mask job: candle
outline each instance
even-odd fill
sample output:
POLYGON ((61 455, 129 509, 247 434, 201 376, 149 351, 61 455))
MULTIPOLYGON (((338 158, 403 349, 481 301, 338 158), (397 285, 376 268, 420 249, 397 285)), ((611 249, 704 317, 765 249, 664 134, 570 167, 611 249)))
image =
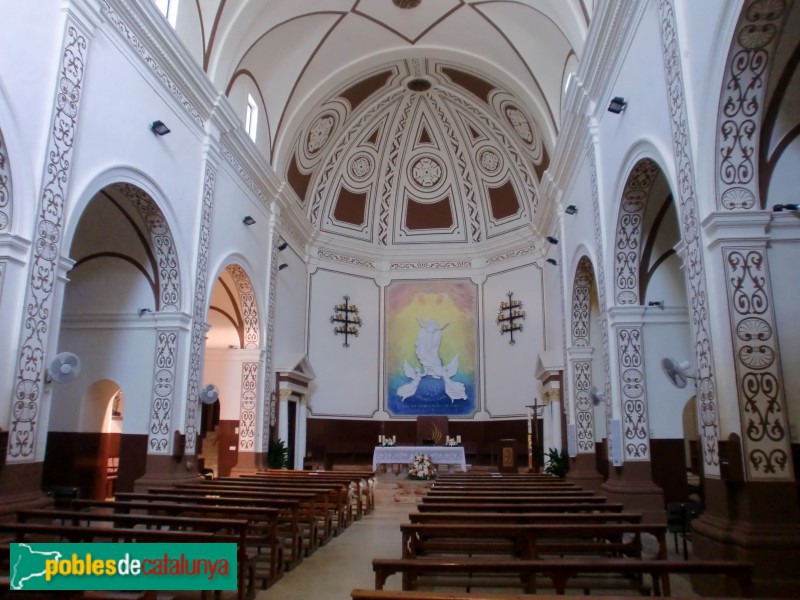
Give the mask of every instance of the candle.
POLYGON ((392 437, 392 441, 395 442, 396 442, 396 435, 393 435, 392 437))
POLYGON ((383 441, 383 435, 379 435, 378 438, 378 442, 380 445, 383 441))
POLYGON ((456 437, 456 441, 459 445, 461 442, 461 437, 462 436, 458 435, 456 437))

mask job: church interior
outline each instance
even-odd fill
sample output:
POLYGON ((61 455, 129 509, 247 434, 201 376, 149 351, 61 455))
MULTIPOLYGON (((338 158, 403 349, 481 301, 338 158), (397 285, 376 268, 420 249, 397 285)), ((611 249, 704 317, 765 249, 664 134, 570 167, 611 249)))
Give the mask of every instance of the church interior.
MULTIPOLYGON (((675 507, 692 506, 690 559, 750 562, 756 597, 794 597, 800 587, 800 325, 798 261, 800 254, 800 2, 787 0, 48 0, 0 0, 0 320, 5 326, 0 347, 0 524, 67 498, 99 501, 161 487, 248 476, 267 470, 374 473, 379 450, 391 455, 376 471, 396 480, 407 467, 402 448, 457 449, 457 462, 438 465, 442 484, 462 473, 538 474, 563 462, 566 482, 641 515, 641 527, 667 524, 675 507)), ((696 594, 723 596, 717 579, 694 584, 696 594)), ((329 528, 351 523, 342 512, 329 528)))

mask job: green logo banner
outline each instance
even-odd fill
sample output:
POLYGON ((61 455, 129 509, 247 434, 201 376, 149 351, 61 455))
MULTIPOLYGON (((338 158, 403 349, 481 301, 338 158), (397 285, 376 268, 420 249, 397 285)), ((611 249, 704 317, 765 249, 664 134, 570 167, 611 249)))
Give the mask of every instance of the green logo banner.
POLYGON ((10 548, 10 590, 237 590, 237 546, 233 543, 190 544, 186 543, 11 543, 10 548))

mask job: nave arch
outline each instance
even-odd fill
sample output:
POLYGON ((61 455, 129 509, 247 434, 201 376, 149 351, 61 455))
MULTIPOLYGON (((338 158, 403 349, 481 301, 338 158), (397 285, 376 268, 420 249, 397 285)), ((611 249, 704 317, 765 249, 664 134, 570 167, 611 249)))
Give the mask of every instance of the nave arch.
POLYGON ((215 417, 209 417, 210 408, 203 407, 204 417, 201 435, 203 440, 200 455, 204 462, 204 468, 213 470, 216 475, 229 475, 246 453, 249 457, 242 462, 250 464, 255 453, 260 452, 259 444, 262 434, 264 397, 268 392, 264 390, 265 319, 261 318, 263 301, 253 284, 252 267, 242 256, 232 256, 225 260, 216 277, 210 294, 207 321, 209 329, 206 335, 203 384, 216 386, 219 394, 218 404, 213 408, 217 413, 215 417))
POLYGON ((580 256, 574 268, 569 307, 569 328, 567 332, 567 363, 570 397, 568 435, 570 442, 571 465, 568 478, 579 482, 585 487, 598 490, 605 476, 598 469, 598 458, 605 462, 605 456, 601 456, 603 445, 599 444, 606 435, 606 402, 600 402, 596 407, 589 392, 593 386, 600 398, 605 399, 604 384, 598 385, 602 378, 593 376, 595 369, 599 369, 595 355, 600 356, 603 348, 596 349, 597 341, 602 339, 600 332, 599 300, 597 294, 597 284, 591 259, 587 254, 579 252, 580 256))
POLYGON ((680 455, 682 451, 682 426, 676 406, 684 404, 661 372, 660 361, 665 356, 689 357, 688 300, 681 259, 676 249, 681 249, 681 235, 669 177, 655 151, 648 156, 640 144, 630 152, 627 165, 621 173, 622 182, 611 249, 612 273, 609 283, 609 350, 611 361, 611 393, 609 429, 610 461, 621 468, 612 470, 609 479, 603 487, 612 497, 634 481, 641 501, 654 515, 663 510, 664 498, 662 488, 682 497, 686 489, 686 473, 680 455))
MULTIPOLYGON (((173 230, 161 207, 167 203, 131 181, 143 179, 139 173, 120 178, 118 173, 107 173, 96 180, 96 186, 76 201, 65 235, 72 264, 64 290, 59 322, 58 352, 71 351, 80 357, 82 368, 75 382, 53 385, 49 419, 47 456, 67 460, 78 451, 85 438, 98 439, 89 455, 80 458, 92 463, 97 473, 103 472, 109 458, 120 457, 118 490, 133 489, 134 481, 145 474, 149 455, 171 455, 177 411, 176 392, 181 385, 180 352, 189 326, 185 313, 181 261, 173 230), (97 411, 97 382, 112 380, 125 399, 125 412, 118 431, 85 416, 97 411)), ((54 482, 46 471, 42 485, 69 483, 69 468, 54 482)), ((103 485, 92 485, 93 493, 99 494, 103 485)))

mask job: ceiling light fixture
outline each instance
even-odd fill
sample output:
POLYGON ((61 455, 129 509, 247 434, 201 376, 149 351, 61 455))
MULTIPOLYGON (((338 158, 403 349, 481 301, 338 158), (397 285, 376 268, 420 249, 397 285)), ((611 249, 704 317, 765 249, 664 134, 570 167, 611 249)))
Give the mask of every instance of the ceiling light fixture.
POLYGON ((415 92, 423 92, 429 90, 431 87, 431 82, 426 79, 422 78, 414 78, 406 84, 408 89, 415 92))
POLYGON ((552 236, 546 236, 546 240, 551 244, 555 245, 558 244, 558 239, 552 236))
POLYGON ((548 258, 547 257, 546 262, 552 265, 557 266, 558 264, 557 260, 553 258, 548 258))
POLYGON ((278 251, 282 251, 286 249, 288 246, 288 242, 285 241, 283 242, 277 246, 278 251))
POLYGON ((627 103, 624 98, 620 97, 613 97, 608 107, 608 111, 615 114, 620 114, 626 109, 627 103))
POLYGON ((152 122, 150 126, 151 131, 155 134, 159 136, 163 136, 167 134, 171 131, 162 121, 158 120, 152 122))
POLYGON ((564 210, 565 213, 571 215, 575 215, 578 211, 577 207, 574 205, 568 205, 564 210))
POLYGON ((421 0, 392 0, 394 5, 402 9, 411 9, 417 7, 421 2, 421 0))
POLYGON ((278 270, 280 271, 285 269, 288 268, 289 265, 287 263, 283 263, 278 266, 278 270))
POLYGON ((781 212, 785 210, 794 211, 799 211, 800 207, 797 203, 793 203, 789 204, 777 204, 772 207, 773 212, 781 212))
POLYGON ((256 223, 256 221, 252 216, 248 215, 243 218, 243 222, 246 226, 250 226, 256 223))

